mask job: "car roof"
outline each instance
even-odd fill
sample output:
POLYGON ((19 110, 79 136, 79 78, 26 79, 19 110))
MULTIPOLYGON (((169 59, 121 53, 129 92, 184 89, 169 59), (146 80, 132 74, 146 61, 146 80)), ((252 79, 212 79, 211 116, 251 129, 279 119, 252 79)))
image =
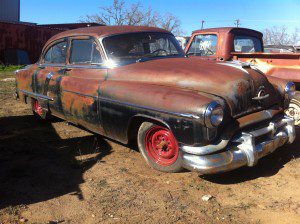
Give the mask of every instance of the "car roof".
POLYGON ((200 29, 196 30, 192 32, 193 34, 196 33, 210 32, 227 33, 234 31, 246 31, 250 32, 255 33, 260 36, 262 36, 262 33, 256 30, 246 28, 238 27, 218 27, 220 28, 216 28, 200 29))
POLYGON ((76 29, 65 31, 55 35, 47 41, 46 45, 55 40, 71 36, 81 36, 85 35, 89 36, 93 36, 97 38, 106 36, 110 35, 127 33, 136 32, 159 32, 170 33, 169 31, 162 29, 154 27, 140 26, 97 26, 93 27, 89 27, 76 29))

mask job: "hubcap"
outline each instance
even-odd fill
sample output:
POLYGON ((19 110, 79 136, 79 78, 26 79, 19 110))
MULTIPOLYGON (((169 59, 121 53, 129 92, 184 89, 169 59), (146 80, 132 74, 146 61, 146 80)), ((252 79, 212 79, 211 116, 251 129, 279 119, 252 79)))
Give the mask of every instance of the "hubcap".
POLYGON ((150 129, 146 134, 146 149, 149 156, 154 162, 162 166, 169 166, 176 162, 179 153, 178 144, 174 136, 171 131, 166 128, 159 126, 155 126, 150 129))

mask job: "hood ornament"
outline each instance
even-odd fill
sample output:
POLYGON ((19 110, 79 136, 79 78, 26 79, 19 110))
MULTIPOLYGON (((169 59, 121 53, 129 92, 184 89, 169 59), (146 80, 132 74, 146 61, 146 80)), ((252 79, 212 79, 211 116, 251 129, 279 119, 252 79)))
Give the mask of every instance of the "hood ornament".
POLYGON ((270 95, 266 93, 265 87, 263 86, 261 86, 258 91, 257 96, 256 96, 251 99, 256 100, 262 100, 268 98, 270 95))

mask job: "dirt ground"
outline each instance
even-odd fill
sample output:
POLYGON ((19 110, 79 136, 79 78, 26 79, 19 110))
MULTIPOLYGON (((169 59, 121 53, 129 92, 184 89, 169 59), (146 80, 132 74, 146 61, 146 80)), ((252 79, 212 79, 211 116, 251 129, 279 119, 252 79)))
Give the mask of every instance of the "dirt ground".
MULTIPOLYGON (((50 123, 38 123, 33 116, 29 107, 12 98, 14 81, 6 78, 13 77, 8 73, 1 73, 0 78, 0 223, 47 223, 51 224, 60 223, 223 223, 300 223, 300 137, 296 138, 296 143, 283 147, 260 161, 256 167, 250 168, 245 167, 229 173, 219 175, 203 176, 188 171, 175 174, 162 173, 149 168, 145 163, 140 153, 135 148, 124 146, 112 141, 96 136, 72 126, 61 120, 54 120, 50 123), (203 202, 202 197, 208 194, 212 195, 213 199, 203 202)), ((296 131, 300 134, 300 129, 296 131)))

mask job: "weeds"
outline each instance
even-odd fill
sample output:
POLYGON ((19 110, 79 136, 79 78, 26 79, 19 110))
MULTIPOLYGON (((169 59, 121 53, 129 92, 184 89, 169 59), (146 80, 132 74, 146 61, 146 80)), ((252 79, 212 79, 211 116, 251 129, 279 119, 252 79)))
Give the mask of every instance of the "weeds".
POLYGON ((24 67, 24 65, 1 65, 0 63, 0 72, 12 72, 18 69, 20 69, 24 67))

